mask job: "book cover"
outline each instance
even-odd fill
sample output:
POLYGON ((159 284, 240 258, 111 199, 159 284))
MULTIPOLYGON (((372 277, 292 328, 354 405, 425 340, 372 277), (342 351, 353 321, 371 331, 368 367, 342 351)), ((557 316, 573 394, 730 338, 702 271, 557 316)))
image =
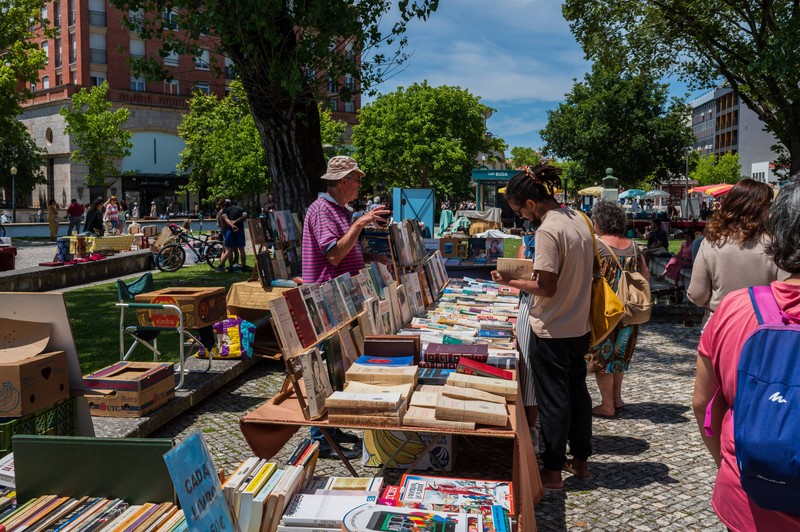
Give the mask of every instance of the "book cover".
POLYGON ((404 327, 411 322, 412 316, 408 293, 407 292, 406 286, 401 284, 397 288, 397 296, 400 313, 400 328, 404 327))
POLYGON ((306 400, 309 411, 309 415, 311 419, 319 418, 325 414, 325 400, 333 391, 326 371, 323 364, 320 351, 315 348, 304 352, 300 355, 303 372, 303 381, 305 385, 306 400))
POLYGON ((418 374, 418 381, 420 384, 443 385, 446 383, 448 378, 451 373, 455 373, 455 369, 425 368, 420 368, 418 374))
POLYGON ((489 338, 506 338, 510 339, 513 338, 513 333, 511 330, 507 330, 481 329, 478 333, 478 337, 489 338))
POLYGON ((271 281, 276 278, 273 270, 271 257, 269 251, 256 254, 256 266, 261 284, 264 289, 267 289, 271 287, 271 281))
POLYGON ((284 469, 277 469, 271 476, 259 492, 255 496, 251 504, 250 517, 246 527, 240 525, 240 529, 244 532, 260 532, 262 528, 267 499, 284 474, 284 469))
POLYGON ((284 292, 283 296, 287 303, 291 318, 301 344, 304 349, 315 344, 317 340, 316 329, 312 323, 305 304, 303 296, 300 291, 301 286, 284 292))
POLYGON ((496 270, 500 273, 512 279, 531 280, 533 275, 533 261, 529 259, 505 258, 499 258, 497 261, 496 270))
POLYGON ((404 474, 401 478, 399 483, 401 487, 401 501, 406 507, 430 510, 458 507, 463 511, 469 513, 485 513, 493 505, 499 505, 512 514, 514 510, 512 485, 511 481, 453 478, 408 474, 404 474))
POLYGON ((345 514, 354 508, 367 503, 376 503, 378 498, 373 495, 337 496, 331 496, 299 493, 292 498, 282 518, 282 524, 287 526, 302 527, 316 526, 329 527, 341 527, 345 514))
POLYGON ((436 409, 436 418, 444 420, 480 423, 481 424, 504 427, 508 425, 508 413, 505 404, 492 403, 484 401, 461 400, 441 395, 437 398, 436 409))
POLYGON ((381 357, 364 355, 356 359, 355 363, 367 366, 412 366, 414 363, 414 356, 400 357, 381 357))
POLYGON ((477 375, 486 377, 490 377, 508 380, 513 380, 513 373, 464 357, 459 360, 457 368, 457 373, 462 373, 470 375, 477 375))
POLYGON ((452 398, 462 400, 474 400, 483 401, 506 405, 506 399, 502 396, 490 393, 482 390, 456 387, 456 386, 445 385, 441 387, 440 394, 452 398))
POLYGON ((356 314, 362 311, 364 298, 362 293, 355 281, 349 272, 347 272, 339 276, 340 277, 347 293, 355 309, 356 314))
POLYGON ((417 366, 394 367, 388 366, 365 366, 358 364, 353 364, 346 374, 346 378, 348 382, 355 381, 378 385, 386 385, 412 383, 416 384, 417 376, 417 366))
POLYGON ((467 523, 467 514, 463 513, 437 512, 408 508, 366 504, 353 509, 345 515, 342 525, 342 532, 383 532, 387 531, 432 532, 468 532, 467 523))
POLYGON ((323 299, 319 285, 314 283, 303 284, 310 290, 315 305, 318 310, 322 324, 324 332, 330 331, 333 327, 333 323, 325 305, 323 299))
POLYGON ((410 406, 407 411, 403 419, 403 426, 415 426, 433 428, 461 430, 474 430, 476 426, 474 422, 462 422, 437 419, 436 415, 435 408, 416 406, 410 406))
POLYGON ((338 293, 338 289, 334 281, 330 281, 320 285, 320 291, 324 305, 331 320, 334 327, 338 327, 350 319, 350 313, 344 308, 338 293))
POLYGON ((398 392, 363 393, 345 392, 340 392, 336 391, 326 399, 326 407, 330 409, 354 409, 359 408, 365 411, 379 411, 395 409, 402 401, 402 395, 398 392))
POLYGON ((473 259, 482 258, 486 258, 486 239, 482 238, 469 238, 468 258, 473 259))
POLYGON ((495 261, 499 258, 504 256, 504 239, 500 238, 490 238, 486 240, 486 257, 488 261, 495 261))
POLYGON ((331 282, 335 284, 337 291, 338 302, 347 313, 347 321, 353 319, 358 313, 343 276, 339 276, 331 282))
POLYGON ((271 313, 271 320, 274 326, 283 348, 286 352, 282 353, 286 356, 292 356, 302 351, 303 346, 298 336, 294 321, 289 309, 286 299, 279 297, 269 301, 268 305, 271 313))
POLYGON ((393 333, 403 327, 397 291, 397 281, 393 281, 387 285, 388 299, 390 303, 392 326, 393 333))
POLYGON ((339 334, 334 334, 323 343, 323 348, 330 381, 334 390, 343 390, 345 370, 346 370, 344 357, 339 334))
POLYGON ((376 324, 379 331, 382 331, 382 334, 390 335, 396 332, 393 326, 391 303, 387 298, 378 302, 378 323, 376 324))

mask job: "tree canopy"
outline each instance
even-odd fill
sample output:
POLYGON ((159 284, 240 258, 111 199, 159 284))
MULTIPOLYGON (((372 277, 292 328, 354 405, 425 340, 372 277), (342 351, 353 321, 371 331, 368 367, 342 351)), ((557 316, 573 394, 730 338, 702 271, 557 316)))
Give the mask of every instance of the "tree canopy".
POLYGON ((642 186, 648 181, 667 178, 674 174, 683 172, 684 150, 693 140, 692 132, 686 123, 684 104, 674 99, 669 101, 666 85, 660 84, 647 74, 634 75, 605 69, 596 64, 592 72, 586 75, 583 81, 576 82, 562 104, 548 113, 548 123, 541 133, 542 139, 546 142, 545 153, 579 162, 570 175, 577 186, 596 184, 605 176, 605 168, 612 167, 622 186, 629 188, 642 186))
POLYGON ((107 97, 109 85, 105 80, 100 86, 93 87, 89 90, 83 88, 71 97, 71 107, 63 107, 60 112, 67 125, 65 131, 79 147, 70 155, 73 161, 86 163, 88 170, 85 180, 88 186, 107 186, 106 177, 120 175, 115 162, 131 154, 132 143, 130 141, 132 133, 122 127, 127 121, 131 111, 123 107, 113 111, 107 97))
POLYGON ((177 74, 164 69, 161 58, 172 52, 199 55, 206 49, 232 59, 245 90, 273 179, 278 207, 300 212, 312 201, 314 191, 322 187, 319 178, 325 171, 319 120, 318 102, 329 79, 340 85, 337 97, 347 100, 356 91, 366 88, 397 67, 405 58, 405 29, 412 18, 426 19, 438 5, 438 0, 307 0, 299 3, 292 0, 243 0, 233 3, 221 0, 110 0, 119 8, 144 14, 130 18, 130 26, 145 38, 161 39, 163 47, 159 57, 136 63, 133 68, 146 72, 149 77, 169 77, 177 74), (381 23, 391 12, 395 24, 381 23), (345 83, 348 76, 354 81, 345 83))
POLYGON ((741 167, 739 163, 739 155, 728 153, 718 158, 714 154, 703 157, 700 157, 692 171, 690 171, 690 177, 697 180, 699 186, 727 183, 736 184, 741 178, 741 167))
POLYGON ((541 154, 533 148, 516 146, 510 149, 510 153, 513 165, 516 168, 520 168, 524 166, 534 167, 541 161, 541 154))
POLYGON ((359 165, 368 175, 361 181, 368 187, 379 182, 387 187, 411 187, 434 188, 437 197, 462 196, 468 193, 471 173, 479 153, 504 150, 506 146, 502 139, 488 136, 485 121, 490 108, 480 103, 481 99, 458 87, 445 86, 433 87, 424 82, 383 95, 361 109, 358 125, 354 127, 352 139, 359 165))
POLYGON ((800 39, 800 3, 796 1, 759 2, 746 0, 565 0, 562 11, 589 59, 608 65, 621 65, 630 72, 655 72, 678 75, 693 83, 694 88, 714 88, 722 80, 738 93, 744 103, 752 109, 789 151, 792 173, 800 172, 800 71, 797 52, 800 39))

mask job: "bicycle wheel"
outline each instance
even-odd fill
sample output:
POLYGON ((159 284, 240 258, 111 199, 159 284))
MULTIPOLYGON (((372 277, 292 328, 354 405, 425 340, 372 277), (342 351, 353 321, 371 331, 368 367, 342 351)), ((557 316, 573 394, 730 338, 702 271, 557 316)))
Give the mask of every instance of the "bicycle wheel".
POLYGON ((205 255, 207 264, 213 269, 216 269, 220 258, 224 250, 222 243, 218 242, 210 242, 207 248, 205 255))
POLYGON ((163 272, 173 272, 179 270, 184 263, 187 254, 180 244, 170 244, 163 247, 157 254, 155 258, 156 267, 163 272))

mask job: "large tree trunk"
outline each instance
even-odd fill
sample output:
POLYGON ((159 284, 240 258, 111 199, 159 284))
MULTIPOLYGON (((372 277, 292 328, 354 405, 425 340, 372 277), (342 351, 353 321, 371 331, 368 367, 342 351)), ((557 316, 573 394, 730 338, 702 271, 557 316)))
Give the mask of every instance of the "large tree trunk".
POLYGON ((800 179, 800 131, 791 131, 789 135, 789 144, 785 147, 789 150, 790 166, 790 173, 789 175, 797 179, 800 179))

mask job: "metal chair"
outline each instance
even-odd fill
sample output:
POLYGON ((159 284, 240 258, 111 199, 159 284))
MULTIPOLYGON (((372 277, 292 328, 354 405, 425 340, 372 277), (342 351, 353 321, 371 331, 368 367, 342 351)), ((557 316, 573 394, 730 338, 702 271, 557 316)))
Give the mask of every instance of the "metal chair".
MULTIPOLYGON (((190 352, 201 344, 200 340, 193 334, 185 330, 183 313, 177 305, 166 304, 136 303, 135 296, 141 294, 154 291, 152 274, 148 272, 141 277, 127 284, 119 278, 117 283, 119 302, 115 305, 120 308, 120 326, 119 330, 120 348, 120 360, 128 360, 137 345, 141 344, 151 350, 154 354, 154 361, 158 361, 160 353, 157 343, 157 338, 160 332, 166 330, 176 330, 179 335, 179 348, 180 362, 176 370, 179 375, 179 382, 176 389, 180 389, 184 384, 187 336, 189 340, 190 352), (135 310, 157 310, 173 312, 178 316, 178 326, 159 326, 125 325, 125 312, 128 308, 135 310), (132 344, 126 351, 125 346, 125 334, 130 335, 134 340, 132 344)), ((206 371, 211 369, 211 357, 209 357, 206 371)))

